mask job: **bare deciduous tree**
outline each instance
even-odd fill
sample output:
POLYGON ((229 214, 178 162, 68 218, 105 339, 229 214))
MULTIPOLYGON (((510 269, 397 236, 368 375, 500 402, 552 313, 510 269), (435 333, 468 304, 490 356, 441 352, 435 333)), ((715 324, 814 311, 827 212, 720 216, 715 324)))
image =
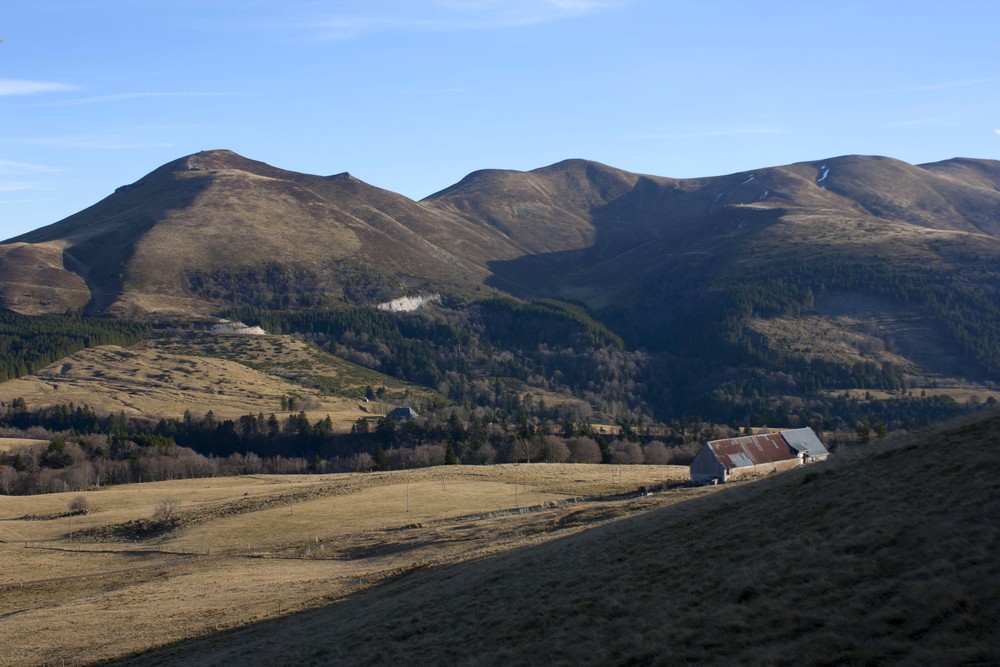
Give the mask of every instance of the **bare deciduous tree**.
POLYGON ((571 454, 569 461, 575 463, 600 463, 602 459, 601 451, 599 446, 596 441, 588 437, 579 437, 566 441, 571 454))
POLYGON ((90 511, 90 507, 89 502, 85 496, 76 496, 69 504, 69 511, 71 515, 82 514, 88 514, 90 511))
POLYGON ((643 449, 637 443, 629 442, 616 441, 611 444, 611 462, 618 464, 642 464, 644 461, 643 449))
POLYGON ((548 462, 559 463, 565 462, 570 458, 571 452, 564 439, 551 435, 549 435, 544 438, 543 454, 544 460, 548 462))
POLYGON ((665 444, 661 441, 655 440, 650 442, 643 447, 643 452, 646 464, 661 465, 670 464, 672 456, 665 444))
POLYGON ((180 499, 169 497, 160 500, 154 511, 153 518, 158 521, 167 522, 175 520, 179 512, 180 506, 180 499))

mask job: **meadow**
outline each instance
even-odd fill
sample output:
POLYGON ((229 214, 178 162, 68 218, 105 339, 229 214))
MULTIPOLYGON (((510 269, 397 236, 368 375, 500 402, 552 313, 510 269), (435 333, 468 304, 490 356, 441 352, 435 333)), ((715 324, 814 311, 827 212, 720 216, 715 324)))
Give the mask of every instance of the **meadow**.
POLYGON ((86 664, 272 619, 339 600, 411 572, 477 559, 570 534, 621 516, 712 492, 708 489, 680 489, 638 498, 576 501, 586 497, 610 496, 687 478, 686 467, 533 464, 487 466, 448 466, 428 469, 360 474, 228 477, 125 485, 84 492, 26 497, 0 497, 0 649, 5 665, 86 664), (151 518, 166 507, 173 514, 160 526, 151 518), (74 501, 90 509, 86 514, 69 512, 74 501))
MULTIPOLYGON (((994 411, 837 453, 830 461, 745 483, 701 489, 701 496, 673 495, 687 499, 559 535, 458 562, 406 570, 358 593, 296 613, 129 657, 127 665, 367 665, 390 664, 477 665, 539 664, 554 665, 1000 665, 1000 568, 996 557, 1000 544, 1000 484, 996 476, 1000 412, 994 411)), ((573 526, 579 516, 572 511, 556 519, 554 526, 573 526)), ((583 510, 587 514, 609 510, 606 506, 583 510)))

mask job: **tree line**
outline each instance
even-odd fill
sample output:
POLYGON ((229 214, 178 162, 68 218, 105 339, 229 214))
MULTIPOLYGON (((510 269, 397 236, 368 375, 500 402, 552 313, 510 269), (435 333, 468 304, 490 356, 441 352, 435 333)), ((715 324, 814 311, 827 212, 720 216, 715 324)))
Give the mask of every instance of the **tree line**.
POLYGON ((0 382, 30 374, 64 357, 86 348, 101 345, 117 345, 125 347, 135 344, 149 334, 151 327, 144 323, 83 316, 78 314, 27 316, 9 312, 0 312, 0 382))
MULTIPOLYGON (((0 494, 23 494, 81 490, 103 485, 235 474, 357 472, 456 464, 531 462, 688 465, 704 442, 750 432, 751 423, 716 423, 692 416, 659 424, 622 417, 607 434, 586 420, 548 420, 525 410, 512 414, 500 409, 458 405, 399 422, 386 417, 357 420, 349 433, 335 432, 329 416, 311 421, 304 412, 281 415, 248 414, 236 419, 217 419, 213 413, 152 420, 119 412, 100 416, 88 406, 61 405, 30 409, 21 398, 0 409, 0 434, 48 441, 0 454, 0 494)), ((854 421, 847 421, 817 402, 786 413, 768 413, 776 427, 812 426, 817 431, 834 431, 827 444, 831 447, 903 428, 915 428, 953 413, 954 400, 946 397, 909 396, 889 401, 843 395, 834 398, 854 421)))
POLYGON ((705 440, 734 434, 731 428, 690 420, 654 432, 625 418, 611 435, 600 433, 588 422, 552 422, 523 414, 512 420, 502 411, 457 408, 400 422, 387 417, 357 421, 349 434, 334 432, 329 416, 311 422, 304 412, 283 415, 248 414, 236 419, 217 419, 211 411, 195 417, 189 410, 179 419, 152 420, 119 412, 101 416, 88 406, 62 405, 31 409, 19 398, 0 410, 0 434, 48 441, 0 453, 0 494, 22 494, 71 491, 116 484, 232 474, 328 472, 358 472, 452 464, 483 464, 513 462, 558 462, 632 464, 687 464, 705 440))
MULTIPOLYGON (((756 314, 792 313, 811 304, 810 274, 789 269, 789 282, 776 278, 761 288, 737 286, 689 304, 692 312, 650 313, 654 329, 642 334, 635 329, 628 344, 577 305, 551 301, 530 304, 507 298, 448 305, 424 312, 396 314, 358 307, 329 311, 276 312, 242 309, 230 315, 276 333, 295 333, 348 360, 437 390, 456 404, 503 410, 512 415, 523 410, 524 384, 576 398, 550 405, 540 398, 527 408, 530 414, 549 419, 620 418, 660 422, 695 414, 717 423, 778 423, 793 417, 804 403, 815 407, 804 420, 826 430, 852 427, 857 420, 880 419, 879 412, 889 411, 899 428, 961 413, 968 408, 949 399, 900 400, 883 409, 873 400, 839 400, 836 391, 857 388, 892 392, 906 398, 905 373, 897 364, 870 359, 846 363, 817 358, 809 360, 758 347, 746 331, 746 319, 756 314), (648 339, 669 340, 671 350, 635 347, 648 339)), ((837 281, 818 284, 817 289, 869 285, 855 272, 831 269, 837 281)), ((913 298, 920 284, 900 279, 888 287, 913 298)), ((616 328, 629 330, 621 320, 616 328)))

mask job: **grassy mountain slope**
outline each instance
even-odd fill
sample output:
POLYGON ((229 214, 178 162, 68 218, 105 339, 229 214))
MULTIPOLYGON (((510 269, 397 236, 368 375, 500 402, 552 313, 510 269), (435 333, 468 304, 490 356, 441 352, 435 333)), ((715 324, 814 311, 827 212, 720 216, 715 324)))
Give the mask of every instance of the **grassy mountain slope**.
MULTIPOLYGON (((336 302, 370 303, 423 288, 462 292, 487 278, 503 289, 529 295, 559 295, 582 299, 593 308, 642 300, 666 278, 699 291, 714 290, 719 273, 738 271, 754 280, 754 270, 771 262, 818 262, 849 255, 903 269, 933 265, 952 271, 972 259, 994 262, 1000 252, 1000 169, 990 161, 957 160, 921 168, 886 158, 851 156, 712 178, 680 180, 634 174, 584 160, 569 160, 529 172, 479 171, 419 203, 368 185, 346 174, 324 177, 289 172, 224 151, 209 151, 173 161, 79 214, 9 241, 34 244, 52 267, 58 249, 64 250, 63 265, 30 277, 31 282, 79 290, 80 275, 93 293, 88 309, 98 312, 208 312, 222 304, 299 307, 336 302)), ((3 245, 11 260, 0 262, 0 295, 9 293, 23 267, 14 260, 29 249, 3 245)), ((79 304, 79 295, 37 308, 79 304)), ((23 298, 6 298, 7 307, 29 307, 23 298)))
MULTIPOLYGON (((982 253, 993 260, 998 252, 996 220, 1000 220, 1000 185, 979 177, 939 177, 942 167, 932 171, 885 158, 851 156, 817 163, 804 163, 714 178, 677 181, 641 176, 632 188, 604 205, 591 206, 588 216, 594 239, 587 245, 573 248, 568 244, 545 259, 562 270, 534 290, 561 290, 569 295, 593 294, 587 301, 596 307, 620 302, 624 295, 655 286, 658 276, 698 274, 686 280, 707 290, 721 270, 744 272, 770 263, 818 261, 841 255, 867 257, 907 268, 951 260, 968 261, 970 254, 982 253), (961 245, 962 259, 957 258, 953 245, 961 245)), ((495 272, 510 278, 544 258, 534 257, 492 266, 495 272)))
POLYGON ((344 361, 290 336, 250 336, 191 332, 179 333, 160 333, 131 348, 102 346, 80 351, 46 367, 32 375, 0 383, 0 403, 22 398, 31 406, 69 404, 88 405, 100 415, 122 412, 154 420, 161 417, 177 419, 187 410, 199 416, 211 409, 219 419, 235 419, 248 414, 287 414, 281 407, 283 398, 294 397, 299 405, 293 412, 304 409, 312 421, 331 415, 336 431, 347 432, 357 419, 371 415, 357 403, 367 386, 385 387, 385 401, 411 400, 429 395, 429 391, 344 361))
MULTIPOLYGON (((554 297, 582 304, 629 345, 652 352, 662 367, 648 373, 666 381, 675 397, 706 394, 728 381, 755 385, 743 393, 800 395, 803 389, 896 389, 945 382, 991 384, 1000 379, 1000 162, 960 159, 920 167, 881 157, 847 156, 710 178, 682 180, 635 174, 585 160, 569 160, 528 172, 489 170, 478 172, 418 203, 344 174, 324 177, 286 171, 224 151, 209 151, 173 161, 79 214, 0 245, 0 304, 24 312, 61 312, 70 307, 127 317, 215 314, 235 306, 287 311, 369 306, 406 295, 442 292, 455 310, 495 289, 530 299, 554 297), (883 303, 871 326, 829 304, 883 303), (789 334, 806 328, 831 331, 806 350, 788 343, 789 334)), ((660 412, 676 414, 709 408, 675 401, 660 412)))
POLYGON ((418 571, 324 608, 163 649, 130 659, 129 664, 244 664, 248 659, 276 664, 370 664, 400 661, 428 664, 680 664, 992 664, 1000 660, 995 638, 1000 631, 1000 576, 994 555, 1000 544, 1000 530, 990 518, 1000 512, 1000 485, 992 471, 999 458, 995 437, 1000 421, 996 412, 870 448, 837 454, 833 460, 614 523, 536 547, 452 567, 418 571))
POLYGON ((82 278, 63 267, 63 253, 59 244, 39 243, 9 243, 0 246, 0 265, 4 279, 0 286, 0 307, 25 314, 37 314, 82 309, 90 299, 90 291, 82 278))
POLYGON ((406 208, 404 198, 367 187, 363 196, 348 197, 350 177, 319 178, 285 172, 227 151, 208 151, 174 161, 73 217, 14 239, 30 243, 59 243, 64 249, 65 266, 85 278, 93 296, 88 310, 124 315, 149 312, 202 313, 217 309, 219 304, 248 303, 273 307, 313 305, 328 300, 377 300, 391 298, 408 289, 431 288, 437 284, 458 290, 480 276, 482 271, 437 248, 378 210, 378 203, 385 198, 398 208, 406 208))

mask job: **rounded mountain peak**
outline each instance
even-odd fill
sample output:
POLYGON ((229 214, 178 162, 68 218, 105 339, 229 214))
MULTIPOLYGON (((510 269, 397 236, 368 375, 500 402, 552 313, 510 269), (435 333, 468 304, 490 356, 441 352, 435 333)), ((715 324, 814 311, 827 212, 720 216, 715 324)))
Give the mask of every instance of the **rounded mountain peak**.
POLYGON ((280 171, 268 164, 246 158, 233 151, 225 149, 203 151, 190 155, 178 161, 185 169, 195 171, 202 170, 209 171, 232 170, 244 171, 261 174, 280 171))

